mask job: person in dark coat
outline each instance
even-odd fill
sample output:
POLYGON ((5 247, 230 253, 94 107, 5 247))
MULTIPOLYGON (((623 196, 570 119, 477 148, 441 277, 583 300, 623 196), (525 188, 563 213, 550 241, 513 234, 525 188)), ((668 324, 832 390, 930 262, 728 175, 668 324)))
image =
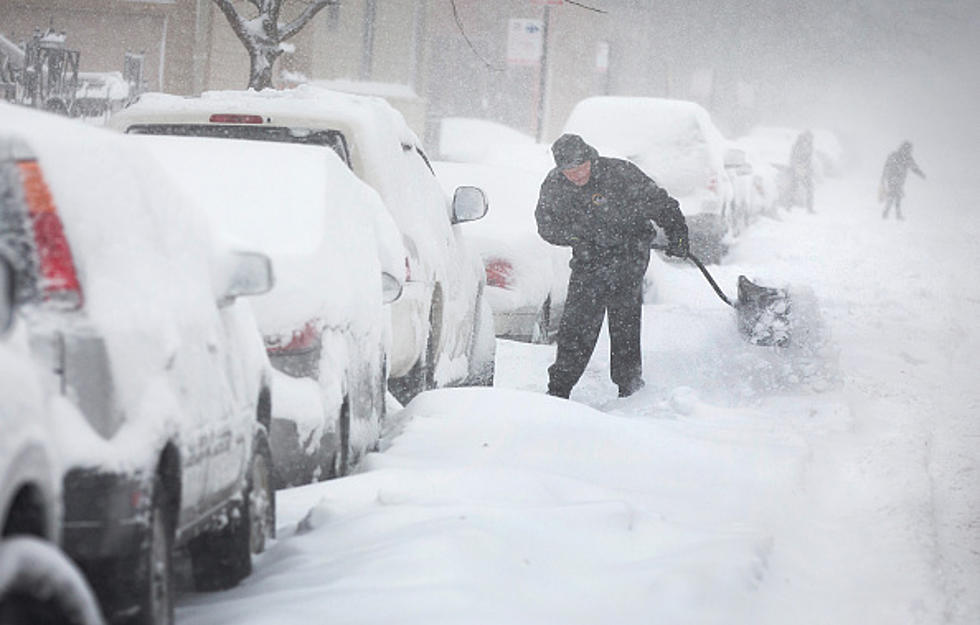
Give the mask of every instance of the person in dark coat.
POLYGON ((810 130, 806 130, 799 134, 791 149, 789 166, 790 172, 790 206, 797 204, 802 197, 803 205, 810 213, 814 213, 813 148, 813 135, 810 130))
POLYGON ((651 245, 656 235, 654 222, 665 230, 669 243, 667 254, 686 258, 688 251, 688 229, 677 201, 632 163, 621 159, 602 157, 578 135, 564 134, 551 146, 556 166, 542 183, 535 215, 540 236, 550 244, 572 247, 571 272, 563 316, 559 328, 556 360, 549 370, 548 394, 566 398, 583 373, 593 352, 604 317, 607 313, 611 344, 611 379, 618 385, 620 397, 629 396, 643 387, 640 339, 643 276, 649 263, 651 245))
POLYGON ((897 220, 903 219, 901 212, 901 202, 904 195, 904 186, 908 171, 912 171, 925 180, 925 175, 918 166, 912 156, 912 144, 905 140, 897 150, 889 154, 886 160, 882 175, 879 194, 884 196, 885 206, 882 218, 887 219, 890 209, 894 205, 897 220))

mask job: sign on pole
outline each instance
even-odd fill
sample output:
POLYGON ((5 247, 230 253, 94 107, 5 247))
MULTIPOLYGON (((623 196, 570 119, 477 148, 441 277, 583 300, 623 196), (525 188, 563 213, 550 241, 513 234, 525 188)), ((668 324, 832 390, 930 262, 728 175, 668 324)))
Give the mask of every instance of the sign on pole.
POLYGON ((507 46, 507 65, 524 66, 536 66, 540 64, 543 48, 543 21, 538 19, 509 19, 507 46))

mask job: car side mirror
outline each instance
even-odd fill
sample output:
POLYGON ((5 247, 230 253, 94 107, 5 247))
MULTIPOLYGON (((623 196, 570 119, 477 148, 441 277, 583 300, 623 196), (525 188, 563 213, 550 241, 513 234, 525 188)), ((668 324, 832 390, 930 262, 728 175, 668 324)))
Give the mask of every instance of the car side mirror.
POLYGON ((229 304, 239 297, 260 295, 270 291, 275 283, 271 259, 264 254, 256 252, 234 251, 231 255, 230 267, 224 292, 219 302, 222 306, 229 304))
POLYGON ((453 209, 453 224, 456 224, 480 219, 485 216, 488 210, 488 204, 486 196, 483 190, 477 187, 471 186, 461 186, 456 188, 454 195, 452 207, 453 209))
POLYGON ((402 282, 395 276, 387 272, 382 272, 382 300, 384 304, 389 304, 394 302, 400 298, 402 294, 403 288, 402 282))
POLYGON ((15 272, 13 266, 6 257, 0 256, 0 333, 4 333, 8 331, 13 323, 15 308, 15 272))

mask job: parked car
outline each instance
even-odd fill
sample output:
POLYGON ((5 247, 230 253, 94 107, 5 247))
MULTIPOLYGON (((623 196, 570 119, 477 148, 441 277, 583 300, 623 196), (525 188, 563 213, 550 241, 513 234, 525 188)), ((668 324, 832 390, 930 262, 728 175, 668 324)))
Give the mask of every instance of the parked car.
POLYGON ((547 243, 538 235, 534 213, 543 176, 521 168, 468 163, 438 162, 432 164, 444 188, 451 189, 461 184, 475 184, 485 190, 494 209, 486 219, 463 226, 463 231, 471 245, 480 253, 485 268, 488 300, 494 315, 495 332, 498 337, 527 342, 544 343, 554 341, 563 310, 569 275, 570 248, 561 248, 547 243))
POLYGON ((231 587, 251 571, 251 554, 262 550, 274 531, 275 505, 268 440, 271 368, 245 296, 261 294, 272 287, 271 263, 265 255, 218 246, 196 200, 164 173, 147 152, 125 137, 31 110, 0 104, 0 173, 4 247, 13 251, 31 350, 43 370, 43 381, 83 414, 86 425, 71 432, 72 445, 64 447, 64 548, 90 579, 108 620, 155 625, 173 623, 173 550, 186 547, 190 554, 195 585, 200 589, 231 587))
MULTIPOLYGON (((100 625, 102 619, 92 591, 82 574, 60 549, 62 510, 61 464, 53 440, 57 430, 37 369, 31 360, 25 334, 21 332, 12 339, 5 336, 0 344, 0 477, 0 622, 14 624, 44 623, 86 625, 100 625)), ((5 256, 0 253, 0 334, 7 335, 13 321, 15 270, 5 256)))
POLYGON ((563 131, 580 135, 603 155, 625 158, 633 162, 678 200, 688 223, 691 250, 705 262, 717 263, 726 250, 723 238, 728 231, 725 209, 733 203, 734 189, 724 166, 725 139, 704 108, 693 102, 657 98, 600 96, 584 99, 574 106, 563 131))
POLYGON ((149 93, 109 121, 118 130, 139 134, 191 135, 311 144, 333 148, 358 177, 377 191, 401 232, 406 253, 404 294, 392 307, 392 346, 389 362, 389 387, 403 403, 424 389, 453 384, 492 384, 494 352, 492 313, 484 295, 484 273, 478 255, 467 247, 457 224, 482 218, 487 208, 483 192, 470 186, 457 189, 451 203, 440 187, 420 142, 399 113, 380 98, 339 93, 304 85, 293 90, 250 92, 209 92, 196 99, 149 93))
POLYGON ((788 193, 788 181, 778 167, 762 159, 751 147, 743 145, 738 141, 729 141, 725 153, 725 168, 731 180, 734 191, 732 202, 725 212, 730 233, 734 236, 738 236, 757 219, 763 215, 775 216, 775 212, 781 201, 788 193))
POLYGON ((277 369, 270 435, 277 486, 294 485, 346 474, 359 456, 377 444, 385 411, 387 353, 390 340, 390 303, 401 293, 404 261, 400 234, 376 192, 358 179, 332 151, 311 146, 191 137, 134 136, 157 157, 164 169, 201 197, 214 226, 248 248, 259 250, 273 258, 277 282, 272 291, 251 301, 272 365, 277 369), (264 163, 261 177, 254 174, 254 163, 264 163))

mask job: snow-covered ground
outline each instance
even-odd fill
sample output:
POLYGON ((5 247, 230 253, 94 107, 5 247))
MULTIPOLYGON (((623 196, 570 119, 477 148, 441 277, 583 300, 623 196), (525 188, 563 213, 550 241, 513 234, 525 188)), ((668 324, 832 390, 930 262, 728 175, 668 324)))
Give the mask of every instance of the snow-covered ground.
POLYGON ((973 189, 952 189, 943 179, 909 180, 905 222, 883 221, 874 200, 877 181, 871 174, 832 181, 818 188, 816 216, 796 212, 756 224, 736 244, 715 278, 732 294, 739 272, 772 286, 791 285, 819 328, 791 351, 749 346, 736 336, 734 317, 692 267, 664 264, 654 300, 645 307, 643 339, 647 388, 622 401, 608 378, 608 337, 604 334, 583 380, 567 402, 543 395, 555 347, 498 343, 496 389, 449 389, 424 394, 391 418, 383 452, 369 455, 353 477, 279 492, 279 539, 257 562, 255 573, 230 592, 184 596, 177 613, 181 625, 349 623, 405 624, 626 623, 848 624, 980 622, 980 394, 975 364, 980 348, 980 251, 973 189))

